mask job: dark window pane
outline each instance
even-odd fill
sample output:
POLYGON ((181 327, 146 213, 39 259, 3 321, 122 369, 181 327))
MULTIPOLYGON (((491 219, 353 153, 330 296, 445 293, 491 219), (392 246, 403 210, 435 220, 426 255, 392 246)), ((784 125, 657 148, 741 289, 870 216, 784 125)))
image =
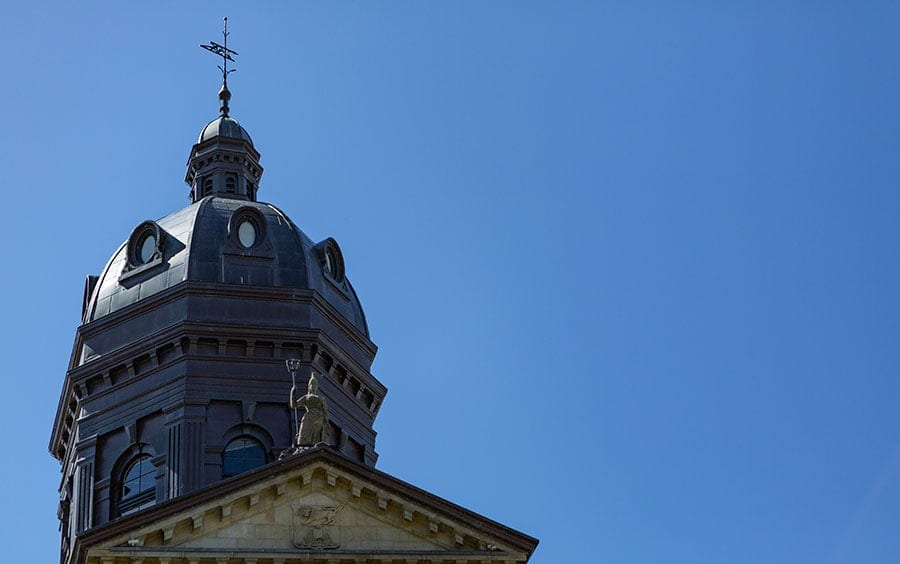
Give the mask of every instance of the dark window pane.
POLYGON ((131 463, 124 473, 120 487, 117 511, 119 515, 126 515, 151 506, 155 504, 155 469, 149 456, 145 455, 131 463))
POLYGON ((125 478, 122 485, 121 499, 126 499, 137 495, 150 489, 154 486, 154 468, 149 457, 145 456, 134 462, 128 469, 125 474, 125 478))
POLYGON ((261 466, 265 463, 265 453, 261 445, 253 439, 243 437, 234 440, 228 444, 223 455, 223 477, 228 477, 233 476, 254 468, 261 466))

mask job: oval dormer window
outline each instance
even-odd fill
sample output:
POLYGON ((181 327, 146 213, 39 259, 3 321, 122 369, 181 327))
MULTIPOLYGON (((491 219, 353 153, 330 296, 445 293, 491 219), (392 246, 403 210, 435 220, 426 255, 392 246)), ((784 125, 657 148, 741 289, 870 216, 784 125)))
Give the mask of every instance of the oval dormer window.
POLYGON ((244 219, 240 224, 238 228, 238 238, 241 245, 246 248, 250 248, 255 244, 257 236, 257 231, 253 222, 248 219, 244 219))
POLYGON ((326 250, 325 256, 326 262, 326 272, 334 278, 337 278, 337 259, 333 248, 329 246, 326 250))
POLYGON ((157 242, 155 235, 149 232, 144 234, 140 243, 139 259, 141 264, 145 264, 151 260, 156 250, 157 242))

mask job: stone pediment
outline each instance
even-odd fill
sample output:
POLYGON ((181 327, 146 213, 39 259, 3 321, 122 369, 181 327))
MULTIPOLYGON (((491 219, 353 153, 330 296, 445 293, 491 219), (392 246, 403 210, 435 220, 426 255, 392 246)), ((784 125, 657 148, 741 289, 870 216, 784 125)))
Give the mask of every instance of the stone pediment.
POLYGON ((205 492, 197 492, 164 505, 179 503, 183 508, 163 512, 159 519, 145 524, 138 521, 128 530, 119 523, 118 532, 86 548, 89 564, 122 564, 139 559, 144 564, 207 564, 320 562, 330 564, 357 562, 526 562, 537 541, 372 469, 367 468, 323 448, 254 472, 258 480, 232 480, 205 492))
POLYGON ((314 549, 323 550, 338 549, 381 552, 399 549, 428 551, 452 549, 438 536, 430 539, 412 524, 393 522, 389 515, 381 516, 373 512, 362 497, 334 495, 317 487, 319 480, 315 470, 310 478, 313 484, 295 491, 286 491, 282 496, 263 496, 252 506, 238 501, 228 515, 223 516, 221 507, 216 515, 214 509, 205 514, 197 529, 172 530, 170 541, 162 545, 185 548, 242 550, 247 549, 274 549, 288 552, 297 549, 314 549))

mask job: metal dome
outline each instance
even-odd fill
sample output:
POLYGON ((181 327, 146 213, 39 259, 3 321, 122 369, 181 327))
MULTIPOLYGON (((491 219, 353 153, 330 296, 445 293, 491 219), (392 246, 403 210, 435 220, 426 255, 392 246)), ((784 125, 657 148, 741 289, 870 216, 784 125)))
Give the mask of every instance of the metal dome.
POLYGON ((253 142, 248 132, 233 118, 225 116, 219 116, 207 124, 202 130, 198 139, 199 144, 218 136, 226 137, 245 140, 253 146, 253 142))
POLYGON ((368 332, 364 312, 353 288, 343 273, 343 259, 336 242, 330 238, 316 244, 280 210, 271 204, 222 197, 210 196, 159 220, 142 222, 113 255, 98 279, 85 306, 84 324, 98 320, 187 282, 207 283, 243 287, 265 287, 315 291, 337 312, 367 338, 368 332))

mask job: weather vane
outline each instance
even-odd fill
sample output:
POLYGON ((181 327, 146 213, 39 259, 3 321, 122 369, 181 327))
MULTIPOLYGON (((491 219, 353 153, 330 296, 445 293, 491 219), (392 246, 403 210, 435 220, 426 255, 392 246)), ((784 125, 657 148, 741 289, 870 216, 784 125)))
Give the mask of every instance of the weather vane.
POLYGON ((227 23, 228 19, 227 16, 223 18, 223 44, 212 41, 207 45, 199 45, 203 48, 221 57, 224 64, 217 66, 222 73, 223 84, 219 93, 219 97, 221 101, 221 106, 220 110, 225 117, 229 114, 228 101, 231 96, 227 86, 227 75, 237 69, 228 69, 228 61, 236 62, 231 55, 238 55, 237 52, 227 48, 227 41, 229 34, 227 30, 227 23))

